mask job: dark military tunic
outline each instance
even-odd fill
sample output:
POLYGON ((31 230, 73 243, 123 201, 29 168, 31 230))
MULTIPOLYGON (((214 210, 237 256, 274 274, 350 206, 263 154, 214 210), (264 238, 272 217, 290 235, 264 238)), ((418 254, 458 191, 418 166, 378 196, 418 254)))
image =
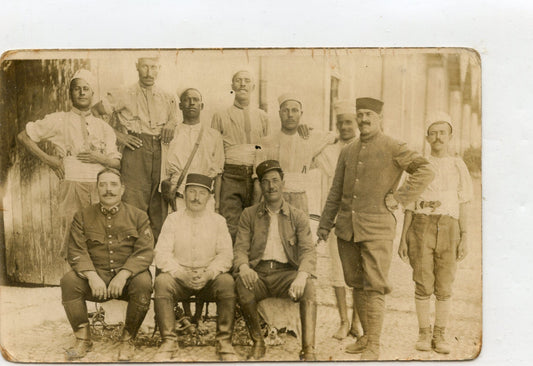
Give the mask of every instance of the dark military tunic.
POLYGON ((115 276, 122 269, 130 271, 133 276, 148 269, 153 259, 154 240, 147 215, 144 211, 125 203, 121 203, 114 209, 106 210, 100 204, 96 204, 79 211, 75 214, 71 229, 68 247, 68 261, 75 272, 96 271, 104 281, 115 276))

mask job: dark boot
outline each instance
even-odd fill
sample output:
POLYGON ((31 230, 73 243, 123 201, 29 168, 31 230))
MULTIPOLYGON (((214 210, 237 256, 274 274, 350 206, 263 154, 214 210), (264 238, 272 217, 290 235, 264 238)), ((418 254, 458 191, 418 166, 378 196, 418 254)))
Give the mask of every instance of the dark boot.
POLYGON ((383 324, 385 309, 385 296, 375 292, 369 292, 366 294, 367 300, 367 310, 366 308, 367 316, 367 328, 366 332, 368 339, 368 344, 361 356, 361 360, 378 360, 380 351, 380 338, 383 324))
POLYGON ((315 333, 317 313, 317 306, 315 301, 309 300, 300 300, 300 311, 302 330, 302 350, 300 354, 300 359, 304 361, 316 361, 315 346, 315 333))
POLYGON ((339 312, 340 322, 340 326, 336 333, 333 336, 333 338, 340 340, 344 339, 349 333, 349 322, 347 312, 346 295, 346 291, 345 287, 334 287, 335 296, 337 301, 337 307, 339 312))
POLYGON ((149 306, 137 302, 133 300, 130 300, 127 307, 125 323, 121 339, 121 345, 119 349, 118 361, 128 361, 133 358, 135 349, 133 342, 133 340, 136 336, 139 329, 147 313, 149 306))
POLYGON ((63 304, 67 317, 72 328, 76 339, 74 346, 73 346, 66 350, 66 355, 67 361, 71 361, 83 358, 92 347, 92 343, 90 339, 90 328, 89 324, 86 304, 84 300, 80 299, 66 302, 63 302, 63 304))
POLYGON ((354 344, 347 346, 345 350, 347 353, 356 354, 362 353, 366 349, 368 341, 367 334, 368 330, 367 323, 367 297, 365 292, 361 289, 353 289, 353 300, 363 329, 364 335, 358 338, 354 344))
POLYGON ((160 298, 155 298, 154 305, 157 323, 161 337, 163 341, 156 353, 152 362, 170 362, 174 355, 179 349, 175 332, 175 316, 173 307, 173 303, 170 299, 160 298))
POLYGON ((232 345, 232 338, 234 325, 235 307, 236 300, 233 296, 233 298, 220 299, 217 303, 217 320, 216 343, 216 351, 221 361, 239 361, 232 345))
POLYGON ((253 360, 258 360, 264 357, 266 350, 266 346, 264 338, 262 333, 259 314, 257 310, 257 305, 254 301, 246 304, 241 304, 240 307, 251 337, 253 344, 250 356, 253 360))

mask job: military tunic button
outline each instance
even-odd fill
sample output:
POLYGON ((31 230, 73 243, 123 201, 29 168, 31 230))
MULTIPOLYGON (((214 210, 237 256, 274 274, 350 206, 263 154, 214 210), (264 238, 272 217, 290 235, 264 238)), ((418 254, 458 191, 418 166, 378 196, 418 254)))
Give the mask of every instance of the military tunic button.
POLYGON ((111 216, 108 216, 107 219, 110 220, 111 218, 111 216))
POLYGON ((110 244, 112 244, 112 241, 107 242, 110 244))
POLYGON ((361 165, 364 163, 361 161, 359 161, 358 164, 361 165))
POLYGON ((111 228, 111 225, 107 225, 108 228, 111 228))
POLYGON ((355 182, 359 182, 359 178, 357 178, 356 177, 355 182))
POLYGON ((111 258, 110 263, 114 263, 114 259, 113 261, 111 258))
POLYGON ((112 269, 109 271, 114 272, 115 272, 115 269, 112 269))
POLYGON ((353 198, 357 198, 357 195, 354 195, 353 198))
POLYGON ((366 145, 363 145, 362 148, 365 149, 366 149, 366 145))
POLYGON ((110 250, 109 253, 112 254, 114 253, 113 250, 110 250))
POLYGON ((108 238, 112 238, 112 235, 108 235, 108 238))

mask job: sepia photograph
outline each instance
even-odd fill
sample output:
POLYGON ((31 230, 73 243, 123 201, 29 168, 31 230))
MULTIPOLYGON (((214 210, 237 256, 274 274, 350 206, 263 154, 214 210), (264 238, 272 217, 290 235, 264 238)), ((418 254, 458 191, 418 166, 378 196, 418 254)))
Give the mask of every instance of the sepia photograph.
POLYGON ((0 348, 7 361, 36 363, 161 362, 468 360, 477 358, 482 348, 482 154, 481 59, 477 50, 466 48, 239 48, 215 49, 22 50, 5 52, 0 63, 0 269, 0 348))

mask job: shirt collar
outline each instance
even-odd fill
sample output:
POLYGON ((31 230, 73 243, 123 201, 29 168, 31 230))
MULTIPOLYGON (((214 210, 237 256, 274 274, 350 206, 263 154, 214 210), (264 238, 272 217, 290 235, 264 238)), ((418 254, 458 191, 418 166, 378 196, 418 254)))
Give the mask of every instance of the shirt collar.
POLYGON ((249 104, 248 106, 244 106, 240 104, 239 104, 237 100, 234 100, 234 106, 237 108, 243 110, 241 109, 245 109, 249 108, 249 104))
POLYGON ((179 129, 183 128, 193 130, 198 130, 198 132, 201 128, 202 122, 200 122, 196 124, 192 125, 188 124, 186 124, 182 122, 178 126, 179 129))
MULTIPOLYGON (((258 213, 261 217, 270 212, 271 212, 268 208, 265 201, 262 201, 258 209, 258 213)), ((285 200, 282 200, 282 204, 280 208, 279 213, 285 216, 289 216, 289 207, 285 200)))
POLYGON ((140 82, 138 82, 137 85, 139 91, 144 94, 147 92, 145 91, 151 91, 153 95, 157 95, 161 94, 160 89, 155 85, 151 86, 153 87, 148 88, 141 86, 140 82))
POLYGON ((115 215, 120 209, 120 201, 119 203, 115 205, 108 209, 106 208, 100 203, 100 212, 105 215, 115 215))
POLYGON ((90 109, 86 111, 82 111, 72 106, 71 111, 74 113, 78 115, 87 117, 88 116, 92 114, 90 109))

